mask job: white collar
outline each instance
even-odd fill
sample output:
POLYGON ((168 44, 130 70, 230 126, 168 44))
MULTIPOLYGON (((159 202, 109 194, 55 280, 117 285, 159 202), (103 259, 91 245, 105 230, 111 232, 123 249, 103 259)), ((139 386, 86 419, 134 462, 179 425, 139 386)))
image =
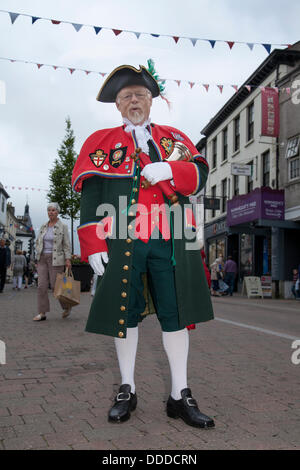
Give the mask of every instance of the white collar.
POLYGON ((130 132, 134 131, 135 132, 135 136, 137 140, 138 145, 142 150, 144 153, 148 154, 149 152, 148 141, 153 139, 147 127, 148 126, 150 126, 151 122, 150 118, 141 125, 135 125, 130 121, 126 118, 122 118, 125 126, 125 132, 129 133, 130 132))

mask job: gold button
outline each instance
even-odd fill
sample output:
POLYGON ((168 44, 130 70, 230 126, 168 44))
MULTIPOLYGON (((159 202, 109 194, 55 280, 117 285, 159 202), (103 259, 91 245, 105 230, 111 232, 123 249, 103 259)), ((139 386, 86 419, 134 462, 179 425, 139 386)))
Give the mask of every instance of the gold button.
POLYGON ((128 215, 130 216, 134 216, 134 213, 133 212, 129 212, 128 215))
POLYGON ((129 283, 128 282, 128 280, 124 278, 123 280, 122 278, 122 282, 125 284, 129 283))
POLYGON ((124 265, 123 268, 123 270, 127 271, 129 269, 128 265, 124 265))
POLYGON ((137 192, 138 190, 138 188, 133 188, 133 192, 137 192))
POLYGON ((126 322, 125 321, 124 319, 119 319, 119 324, 122 325, 126 322))
POLYGON ((154 194, 153 197, 156 198, 157 196, 157 194, 154 194))
POLYGON ((130 230, 134 227, 131 225, 132 224, 128 225, 128 229, 130 230))
POLYGON ((126 292, 122 292, 121 295, 124 299, 125 298, 127 297, 127 293, 126 292))
POLYGON ((133 198, 131 201, 131 204, 135 204, 136 202, 135 198, 134 200, 133 198))
POLYGON ((118 335, 121 339, 124 335, 124 333, 123 332, 119 332, 118 335))
POLYGON ((122 305, 120 308, 121 311, 125 311, 126 309, 126 307, 122 305))
POLYGON ((128 258, 131 254, 129 251, 126 251, 125 254, 128 258))
POLYGON ((126 241, 129 245, 132 241, 132 239, 131 238, 127 238, 126 241))
POLYGON ((134 176, 134 180, 136 181, 138 177, 136 176, 134 176))

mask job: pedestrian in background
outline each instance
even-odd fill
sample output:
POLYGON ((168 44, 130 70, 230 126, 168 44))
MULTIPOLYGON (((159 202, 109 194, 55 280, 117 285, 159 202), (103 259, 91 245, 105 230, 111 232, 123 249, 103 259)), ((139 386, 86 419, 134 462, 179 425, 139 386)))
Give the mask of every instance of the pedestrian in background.
POLYGON ((227 291, 227 292, 231 297, 233 294, 234 289, 236 274, 237 276, 237 265, 235 261, 233 260, 232 256, 229 255, 225 264, 224 269, 224 274, 225 276, 224 281, 228 286, 229 287, 227 291))
POLYGON ((26 259, 21 250, 17 250, 15 255, 13 259, 13 288, 15 291, 16 287, 18 291, 20 291, 22 286, 23 277, 26 267, 27 264, 26 259))
POLYGON ((299 279, 299 274, 297 269, 296 268, 292 270, 293 274, 293 283, 291 289, 293 295, 296 301, 298 298, 300 301, 299 279))
POLYGON ((219 292, 219 288, 218 269, 218 264, 216 259, 210 266, 211 272, 211 294, 214 296, 221 296, 221 293, 219 292))
POLYGON ((0 293, 4 292, 3 291, 6 280, 6 276, 7 268, 10 266, 11 262, 11 254, 10 249, 7 245, 6 247, 6 243, 5 239, 1 239, 0 242, 0 293))
MULTIPOLYGON (((56 275, 63 272, 65 268, 71 269, 71 259, 70 240, 67 225, 63 224, 58 217, 60 208, 58 204, 54 202, 48 204, 47 209, 49 219, 40 229, 36 242, 36 249, 38 280, 38 314, 32 320, 37 321, 46 320, 46 313, 50 311, 50 307, 48 295, 48 290, 49 280, 52 291, 55 285, 56 275)), ((69 305, 60 300, 59 301, 63 309, 62 317, 65 318, 70 314, 71 308, 69 305)))

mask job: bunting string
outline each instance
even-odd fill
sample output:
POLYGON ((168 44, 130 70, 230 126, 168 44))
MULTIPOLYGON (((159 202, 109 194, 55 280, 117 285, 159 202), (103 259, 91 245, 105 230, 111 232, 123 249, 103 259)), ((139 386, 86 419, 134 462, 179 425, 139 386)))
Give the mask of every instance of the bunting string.
MULTIPOLYGON (((196 85, 203 87, 207 91, 214 89, 211 87, 217 87, 222 95, 225 86, 233 88, 237 92, 242 88, 247 89, 249 93, 259 87, 262 91, 266 87, 260 86, 256 86, 248 84, 244 85, 233 84, 227 83, 218 84, 214 83, 203 83, 199 81, 180 80, 171 78, 161 78, 157 81, 172 82, 176 83, 179 88, 182 84, 186 84, 190 90, 196 85)), ((37 66, 37 70, 39 70, 43 67, 49 67, 55 70, 61 69, 68 70, 71 75, 76 71, 84 72, 86 75, 93 74, 102 75, 100 76, 104 77, 109 74, 106 72, 101 72, 93 70, 87 70, 85 69, 67 66, 54 65, 52 64, 38 63, 33 61, 27 60, 18 59, 14 58, 0 57, 0 60, 8 61, 12 63, 23 63, 35 65, 37 66)), ((285 92, 289 95, 291 91, 290 88, 284 87, 279 88, 277 87, 267 87, 275 89, 278 92, 285 92)))
POLYGON ((28 186, 20 186, 16 185, 10 186, 5 185, 4 188, 10 190, 24 190, 29 191, 27 190, 35 191, 39 192, 44 191, 46 192, 50 190, 48 189, 40 188, 28 186))
POLYGON ((176 46, 179 42, 179 40, 187 40, 191 42, 193 47, 195 47, 197 42, 200 41, 209 43, 212 49, 214 49, 216 43, 226 43, 231 51, 235 44, 240 44, 247 45, 250 51, 253 51, 255 45, 262 46, 269 55, 273 46, 287 47, 291 47, 291 44, 263 43, 254 42, 234 41, 215 39, 209 39, 196 37, 180 36, 170 34, 170 35, 158 33, 152 33, 141 31, 136 31, 123 29, 119 29, 93 25, 80 23, 75 23, 68 21, 53 19, 44 17, 34 16, 28 14, 13 12, 5 10, 0 10, 0 13, 5 13, 9 15, 12 24, 14 24, 19 16, 30 17, 32 25, 41 20, 50 21, 52 25, 71 24, 77 33, 84 27, 92 28, 97 35, 103 30, 108 30, 113 32, 115 36, 119 36, 122 33, 130 33, 135 35, 138 40, 142 34, 156 38, 166 37, 173 39, 176 46))

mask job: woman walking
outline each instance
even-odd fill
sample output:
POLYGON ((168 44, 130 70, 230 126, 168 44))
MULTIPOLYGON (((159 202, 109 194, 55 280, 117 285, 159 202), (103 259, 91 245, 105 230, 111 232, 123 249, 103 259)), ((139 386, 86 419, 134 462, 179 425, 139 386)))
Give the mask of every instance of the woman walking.
POLYGON ((20 291, 22 286, 22 282, 23 276, 26 266, 26 260, 21 250, 17 250, 13 260, 13 287, 14 291, 17 288, 19 292, 20 291))
MULTIPOLYGON (((49 280, 52 291, 55 285, 56 275, 63 272, 65 267, 71 269, 71 258, 70 241, 68 231, 68 227, 62 223, 58 216, 60 208, 58 204, 53 202, 48 204, 47 208, 49 220, 40 229, 36 242, 36 248, 38 280, 38 314, 32 320, 37 321, 46 320, 46 313, 50 311, 50 307, 48 295, 49 280)), ((70 313, 72 307, 60 300, 59 301, 63 309, 62 316, 65 319, 70 313)))

